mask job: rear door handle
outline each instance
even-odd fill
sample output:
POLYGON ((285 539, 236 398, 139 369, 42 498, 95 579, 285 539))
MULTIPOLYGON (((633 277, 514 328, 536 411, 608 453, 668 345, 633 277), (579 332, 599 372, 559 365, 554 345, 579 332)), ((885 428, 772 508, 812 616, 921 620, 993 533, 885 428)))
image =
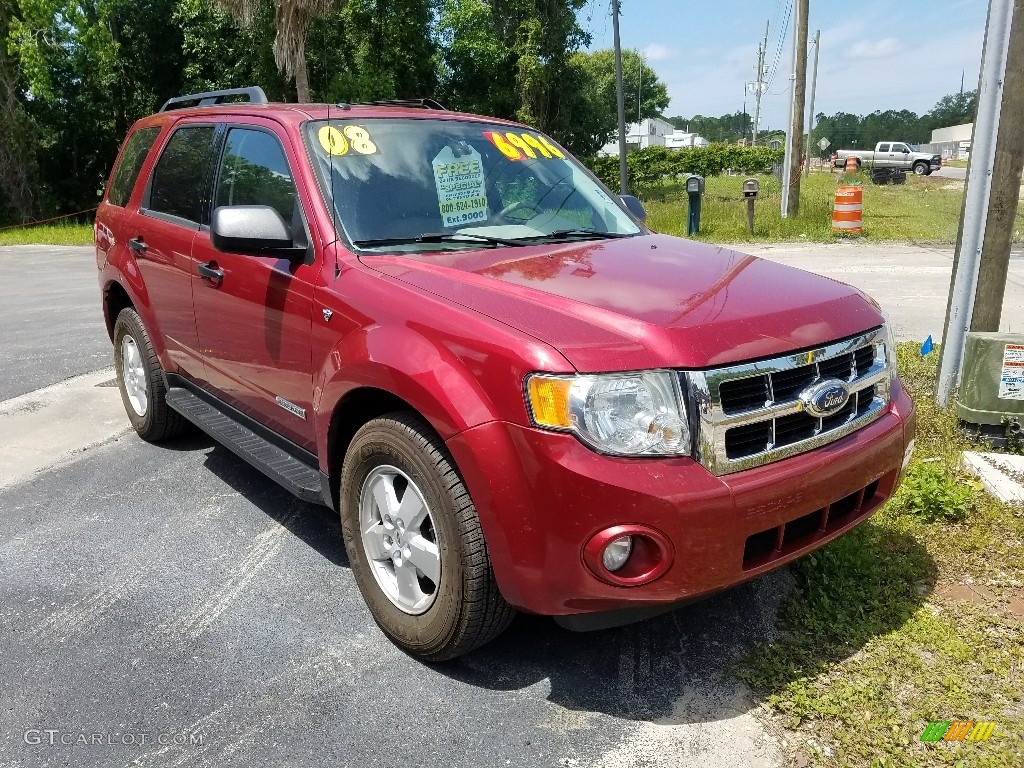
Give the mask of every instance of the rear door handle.
POLYGON ((223 280, 224 276, 223 270, 211 266, 211 262, 198 264, 196 268, 199 275, 210 280, 219 281, 223 280))
POLYGON ((138 256, 144 256, 144 255, 148 247, 140 235, 129 240, 128 243, 129 248, 138 256))

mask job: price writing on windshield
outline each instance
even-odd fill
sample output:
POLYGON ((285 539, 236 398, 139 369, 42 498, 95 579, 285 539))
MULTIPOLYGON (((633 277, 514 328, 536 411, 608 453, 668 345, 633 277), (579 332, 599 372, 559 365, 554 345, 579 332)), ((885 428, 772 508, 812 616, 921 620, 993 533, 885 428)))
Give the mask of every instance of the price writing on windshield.
POLYGON ((524 133, 488 131, 483 134, 489 141, 511 161, 520 161, 526 159, 550 158, 564 159, 565 154, 543 135, 524 132, 524 133))
POLYGON ((318 131, 318 140, 325 151, 331 156, 345 156, 352 152, 363 155, 369 155, 377 152, 378 148, 365 128, 354 125, 346 125, 341 131, 332 126, 325 126, 318 131))

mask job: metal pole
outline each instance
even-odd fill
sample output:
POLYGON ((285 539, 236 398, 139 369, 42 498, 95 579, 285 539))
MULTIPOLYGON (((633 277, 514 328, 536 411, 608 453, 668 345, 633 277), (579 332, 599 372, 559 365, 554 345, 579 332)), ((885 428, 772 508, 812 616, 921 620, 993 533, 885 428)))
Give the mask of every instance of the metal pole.
POLYGON ((944 408, 960 381, 966 335, 971 325, 982 249, 985 233, 996 150, 996 143, 1013 16, 1013 0, 990 0, 978 98, 977 115, 974 125, 961 228, 943 344, 936 397, 939 405, 944 408))
POLYGON ((790 173, 789 211, 794 217, 799 215, 800 196, 803 164, 801 154, 804 146, 805 100, 807 77, 807 51, 809 0, 797 0, 796 5, 797 24, 795 34, 794 63, 794 86, 791 116, 791 128, 790 135, 792 167, 790 173))
MULTIPOLYGON (((793 119, 790 123, 790 129, 786 138, 780 208, 782 219, 788 218, 789 208, 789 200, 793 151, 796 138, 792 135, 793 129, 793 119)), ((791 81, 790 98, 790 117, 794 114, 797 52, 797 40, 798 36, 794 31, 793 62, 794 70, 790 77, 791 81)), ((799 4, 797 4, 797 14, 799 14, 799 4)))
POLYGON ((752 139, 751 146, 756 146, 758 137, 760 114, 760 106, 763 89, 764 67, 764 60, 766 52, 770 21, 770 19, 766 24, 765 38, 763 44, 758 47, 758 58, 755 75, 755 110, 752 134, 752 139))
POLYGON ((809 175, 811 150, 811 140, 815 122, 814 108, 820 44, 820 30, 817 30, 814 41, 815 55, 814 53, 813 73, 810 96, 809 124, 808 129, 804 171, 805 175, 809 175))
POLYGON ((614 47, 614 52, 616 75, 619 146, 620 172, 620 194, 625 195, 629 194, 628 181, 628 172, 626 156, 626 130, 622 59, 619 18, 620 8, 620 0, 612 0, 614 47))

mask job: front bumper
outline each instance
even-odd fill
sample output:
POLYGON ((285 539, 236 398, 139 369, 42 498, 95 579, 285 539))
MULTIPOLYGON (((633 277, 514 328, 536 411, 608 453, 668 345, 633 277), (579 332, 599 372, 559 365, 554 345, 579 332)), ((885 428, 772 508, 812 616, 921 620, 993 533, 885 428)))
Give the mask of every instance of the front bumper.
POLYGON ((566 615, 654 607, 692 599, 735 585, 776 568, 848 531, 875 511, 896 489, 907 444, 913 438, 915 422, 913 403, 897 382, 889 410, 875 422, 822 448, 757 468, 718 478, 692 459, 629 459, 597 455, 574 437, 502 422, 489 422, 455 435, 447 443, 476 504, 499 587, 507 601, 524 611, 546 615, 566 615), (583 562, 583 548, 593 535, 609 527, 626 524, 648 526, 665 535, 671 546, 671 566, 654 581, 640 586, 617 586, 598 579, 583 562), (816 528, 814 514, 843 499, 845 513, 816 528))

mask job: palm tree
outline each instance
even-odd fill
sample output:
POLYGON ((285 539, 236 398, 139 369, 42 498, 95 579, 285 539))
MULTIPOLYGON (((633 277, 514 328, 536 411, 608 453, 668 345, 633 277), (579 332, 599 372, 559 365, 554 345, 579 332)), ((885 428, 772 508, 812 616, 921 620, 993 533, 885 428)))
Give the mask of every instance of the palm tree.
MULTIPOLYGON (((308 71, 305 54, 306 37, 310 21, 314 18, 326 16, 341 0, 273 0, 275 11, 275 22, 276 34, 273 49, 275 60, 279 70, 288 78, 294 78, 299 102, 310 102, 308 71)), ((233 15, 244 25, 250 24, 262 0, 213 0, 233 15)))

